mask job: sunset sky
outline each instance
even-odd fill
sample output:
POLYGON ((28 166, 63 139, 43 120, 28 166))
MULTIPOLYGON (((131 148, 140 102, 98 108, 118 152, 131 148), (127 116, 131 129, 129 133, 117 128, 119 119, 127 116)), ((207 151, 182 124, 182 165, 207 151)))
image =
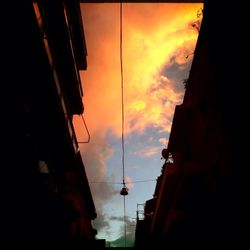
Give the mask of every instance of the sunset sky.
MULTIPOLYGON (((175 105, 182 103, 184 91, 184 86, 183 82, 188 76, 196 43, 198 31, 191 25, 201 19, 197 13, 201 11, 202 4, 127 3, 123 3, 123 72, 124 76, 125 144, 125 175, 129 193, 126 197, 127 246, 133 243, 136 217, 137 204, 142 204, 153 197, 157 177, 160 175, 163 162, 161 158, 161 151, 167 144, 175 105)), ((120 18, 119 14, 120 8, 119 3, 107 4, 81 4, 85 36, 88 55, 87 60, 88 66, 87 71, 80 72, 84 95, 83 100, 85 108, 84 115, 90 134, 90 143, 79 145, 81 151, 97 212, 97 219, 93 221, 93 225, 98 231, 98 238, 104 238, 108 241, 112 241, 110 246, 117 246, 121 240, 123 246, 124 229, 123 214, 123 198, 119 193, 122 186, 122 152, 121 135, 122 131, 121 106, 120 44, 120 18)), ((74 117, 74 122, 76 129, 78 140, 82 141, 87 139, 87 134, 80 117, 74 117)))

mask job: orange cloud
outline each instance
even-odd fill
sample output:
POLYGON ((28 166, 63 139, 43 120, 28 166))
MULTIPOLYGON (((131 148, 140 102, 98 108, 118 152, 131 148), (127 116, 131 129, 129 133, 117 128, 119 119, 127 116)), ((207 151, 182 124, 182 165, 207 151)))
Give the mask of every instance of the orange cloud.
MULTIPOLYGON (((183 93, 174 89, 173 84, 166 75, 161 75, 161 70, 172 63, 171 59, 174 55, 177 63, 182 64, 187 63, 186 55, 193 52, 198 34, 196 30, 192 28, 190 24, 197 19, 196 14, 202 4, 169 4, 143 3, 139 4, 127 3, 123 6, 123 51, 124 85, 125 134, 134 132, 141 133, 148 127, 158 128, 162 132, 170 131, 174 106, 182 101, 183 93)), ((105 136, 109 130, 117 137, 121 137, 121 92, 119 26, 119 4, 81 4, 84 28, 88 54, 88 70, 80 72, 84 95, 83 100, 85 107, 84 115, 91 137, 91 143, 81 146, 85 163, 88 167, 88 172, 90 176, 101 181, 106 171, 106 160, 112 156, 112 149, 105 143, 105 136)), ((81 119, 73 119, 79 141, 85 140, 86 132, 81 119)), ((150 157, 156 153, 155 149, 151 149, 143 154, 150 157)))
POLYGON ((125 176, 125 182, 128 189, 131 189, 133 186, 133 182, 131 177, 129 176, 125 176))
POLYGON ((149 147, 151 148, 147 148, 134 153, 136 155, 142 157, 150 157, 154 155, 159 154, 160 151, 161 153, 161 147, 149 147))
MULTIPOLYGON (((191 27, 190 23, 197 20, 196 13, 201 8, 201 4, 190 4, 126 3, 123 6, 123 53, 125 129, 126 136, 132 132, 143 133, 147 127, 153 127, 162 132, 170 131, 175 105, 181 103, 184 93, 175 89, 174 82, 161 73, 163 69, 172 64, 171 58, 175 58, 176 63, 183 65, 191 59, 185 57, 194 51, 197 37, 197 30, 191 27)), ((90 143, 81 145, 81 150, 89 181, 99 181, 104 183, 90 185, 94 200, 102 220, 106 220, 102 212, 102 208, 106 201, 110 199, 119 192, 106 182, 106 162, 113 154, 113 148, 108 144, 106 134, 112 132, 116 137, 121 137, 121 92, 119 26, 119 4, 81 4, 83 22, 88 54, 88 70, 80 72, 84 95, 83 100, 85 108, 84 115, 91 137, 90 143)), ((79 141, 84 141, 88 136, 81 120, 74 117, 74 123, 79 141)), ((138 155, 149 157, 161 151, 161 147, 143 149, 138 155)), ((102 221, 100 228, 108 227, 107 221, 102 221)), ((126 176, 128 183, 130 178, 126 176)), ((161 138, 160 142, 164 142, 161 138)))
POLYGON ((163 144, 161 145, 166 147, 168 143, 168 139, 164 137, 165 138, 160 138, 159 141, 161 143, 163 144))
MULTIPOLYGON (((137 132, 142 133, 146 127, 152 126, 157 127, 163 131, 169 131, 171 126, 171 119, 175 105, 182 101, 183 94, 174 91, 167 77, 160 75, 161 68, 170 63, 170 58, 175 55, 177 63, 187 63, 186 55, 193 52, 197 37, 197 31, 191 28, 189 24, 197 19, 196 14, 201 5, 197 4, 193 5, 189 4, 153 4, 145 3, 141 4, 125 3, 123 7, 123 59, 124 75, 125 133, 137 132), (153 87, 158 88, 156 92, 151 91, 153 87)), ((92 131, 100 129, 104 132, 110 128, 116 136, 121 137, 121 98, 119 48, 119 4, 82 4, 84 25, 88 52, 88 68, 86 72, 81 72, 81 76, 84 92, 85 114, 87 120, 92 131)))

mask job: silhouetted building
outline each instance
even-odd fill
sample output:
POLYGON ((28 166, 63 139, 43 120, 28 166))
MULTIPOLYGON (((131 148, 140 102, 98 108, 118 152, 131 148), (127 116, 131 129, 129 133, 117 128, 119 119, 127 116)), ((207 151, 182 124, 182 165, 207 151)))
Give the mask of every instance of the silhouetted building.
POLYGON ((232 37, 230 13, 207 0, 204 6, 202 23, 187 84, 183 103, 176 106, 168 146, 164 153, 166 161, 163 166, 161 175, 158 179, 153 199, 146 202, 145 209, 145 219, 137 221, 135 245, 135 249, 180 249, 184 247, 188 249, 212 249, 218 247, 225 249, 234 246, 238 249, 242 249, 247 240, 246 232, 243 228, 248 225, 248 214, 246 207, 248 191, 246 177, 246 167, 248 161, 243 144, 244 138, 248 133, 245 115, 240 115, 242 111, 247 112, 246 99, 242 100, 244 94, 232 84, 239 83, 237 77, 242 78, 238 65, 238 52, 229 57, 227 50, 228 46, 240 45, 236 37, 232 37), (151 201, 155 201, 153 206, 148 205, 151 201))
POLYGON ((86 48, 79 2, 72 0, 39 0, 37 1, 23 1, 14 5, 8 14, 13 15, 8 19, 9 37, 9 67, 13 72, 6 81, 10 83, 12 88, 12 99, 15 104, 15 109, 10 111, 16 117, 13 122, 15 129, 11 132, 15 141, 11 150, 13 154, 7 163, 9 172, 7 199, 8 208, 8 226, 4 229, 10 239, 8 244, 16 243, 19 248, 32 249, 62 249, 87 249, 96 246, 95 239, 96 231, 91 224, 91 220, 96 219, 96 212, 72 122, 73 114, 82 114, 84 109, 82 100, 83 92, 80 80, 79 70, 86 70, 86 48))

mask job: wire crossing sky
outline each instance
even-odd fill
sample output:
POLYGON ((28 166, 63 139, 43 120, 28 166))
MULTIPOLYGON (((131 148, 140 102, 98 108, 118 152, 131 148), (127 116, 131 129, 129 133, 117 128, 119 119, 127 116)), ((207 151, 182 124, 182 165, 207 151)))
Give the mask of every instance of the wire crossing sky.
POLYGON ((121 96, 122 116, 122 171, 123 169, 122 175, 123 173, 122 179, 123 183, 123 187, 120 193, 122 196, 123 194, 123 202, 124 220, 124 247, 126 247, 126 201, 127 189, 125 183, 125 156, 124 137, 124 91, 123 72, 123 67, 122 40, 122 33, 123 35, 122 28, 122 1, 120 4, 120 53, 121 77, 121 96))
MULTIPOLYGON (((125 181, 125 184, 131 184, 143 182, 147 182, 156 181, 156 179, 151 179, 149 180, 140 180, 128 182, 126 183, 125 181)), ((102 182, 88 181, 92 184, 93 183, 99 183, 114 184, 119 184, 120 185, 124 183, 122 182, 102 182)))
MULTIPOLYGON (((127 247, 133 245, 137 204, 142 204, 153 197, 157 177, 160 175, 162 166, 164 162, 161 158, 161 150, 167 146, 175 105, 182 103, 184 91, 184 83, 188 76, 199 31, 192 25, 200 21, 202 17, 197 15, 203 4, 130 3, 103 3, 101 4, 81 4, 84 29, 88 54, 87 58, 88 66, 87 70, 80 73, 84 94, 83 100, 85 108, 84 115, 91 138, 90 142, 80 144, 81 153, 89 181, 97 212, 97 218, 92 222, 98 233, 97 238, 104 238, 109 241, 111 246, 124 246, 125 238, 127 247), (124 203, 120 193, 120 188, 125 183, 129 193, 126 197, 126 214, 124 214, 124 203), (121 78, 125 85, 122 87, 124 104, 121 101, 121 78), (124 223, 126 227, 126 235, 124 235, 124 223), (121 166, 121 155, 124 159, 121 166), (121 148, 121 140, 124 144, 121 148), (121 120, 122 112, 124 116, 121 120)), ((74 120, 78 141, 86 141, 88 136, 79 117, 74 117, 74 120)))

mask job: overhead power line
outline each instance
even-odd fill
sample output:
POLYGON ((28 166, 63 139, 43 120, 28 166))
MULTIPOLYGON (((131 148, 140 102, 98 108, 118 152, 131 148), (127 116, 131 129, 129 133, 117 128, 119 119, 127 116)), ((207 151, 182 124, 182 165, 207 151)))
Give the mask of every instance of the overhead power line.
MULTIPOLYGON (((138 181, 125 182, 125 184, 132 184, 139 183, 148 182, 157 181, 157 179, 150 179, 146 180, 136 180, 138 181)), ((95 181, 89 181, 89 183, 98 183, 113 184, 118 184, 120 185, 124 183, 122 182, 109 182, 95 181)))
POLYGON ((125 196, 128 194, 127 189, 125 183, 125 163, 124 156, 125 152, 124 147, 124 96, 123 77, 123 65, 122 46, 122 33, 123 35, 122 27, 123 29, 122 20, 122 2, 120 2, 120 64, 121 82, 121 96, 122 114, 122 177, 123 187, 120 193, 122 196, 123 194, 124 208, 124 247, 126 247, 126 201, 125 196))
POLYGON ((122 39, 122 33, 123 35, 122 28, 122 1, 120 4, 120 65, 121 83, 121 98, 122 116, 122 167, 123 173, 122 171, 123 177, 123 183, 125 184, 125 169, 124 150, 125 152, 124 147, 124 99, 123 74, 123 63, 122 39))

